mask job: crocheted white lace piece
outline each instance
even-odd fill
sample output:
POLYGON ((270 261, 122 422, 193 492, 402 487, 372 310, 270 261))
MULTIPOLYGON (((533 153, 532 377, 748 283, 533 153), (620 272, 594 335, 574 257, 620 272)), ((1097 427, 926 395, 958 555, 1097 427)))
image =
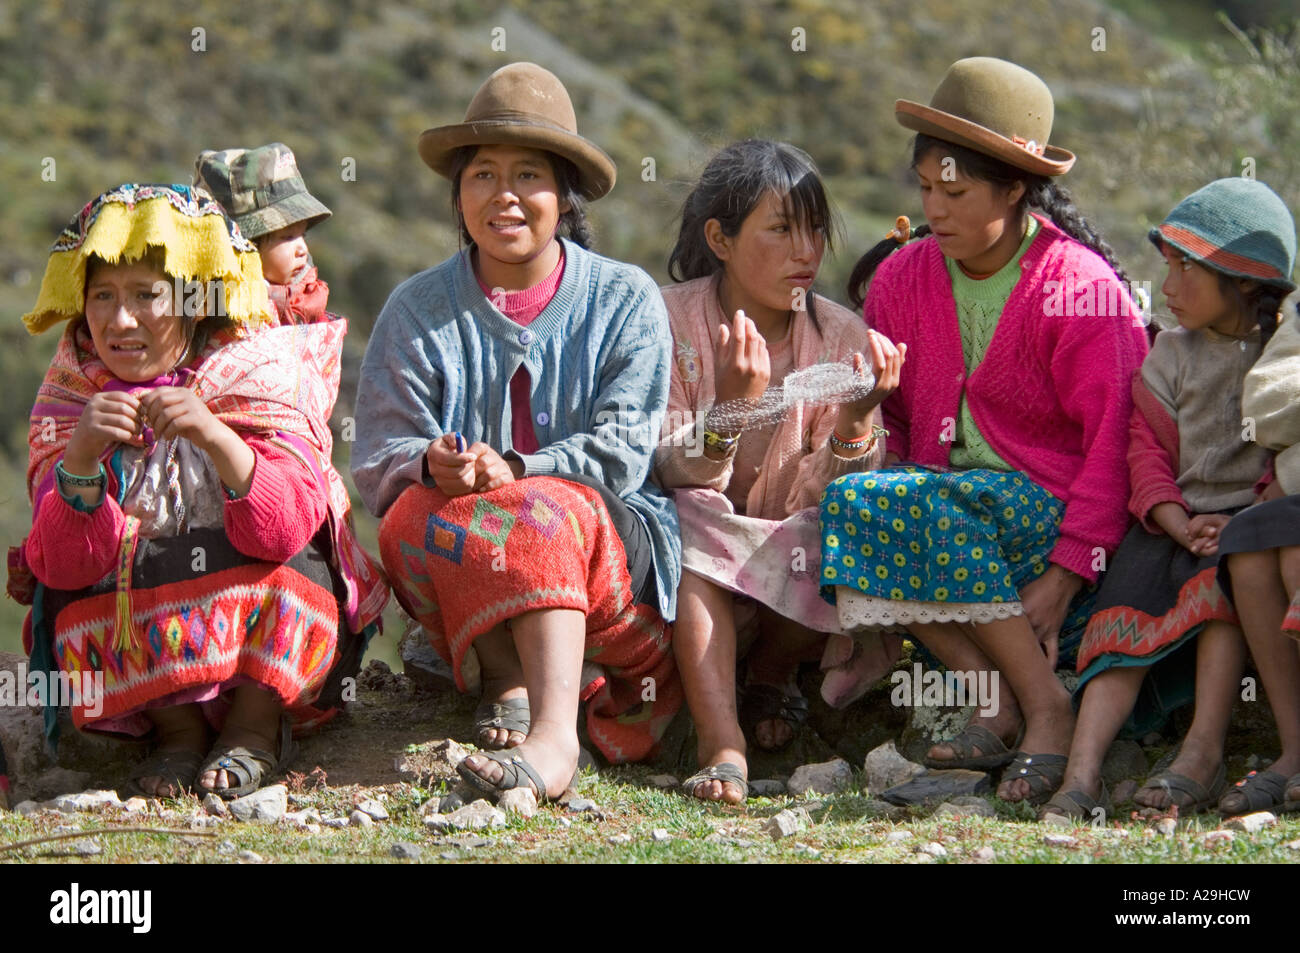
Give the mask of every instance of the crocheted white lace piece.
POLYGON ((835 589, 840 624, 846 629, 943 622, 986 623, 1023 615, 1023 608, 1021 602, 985 603, 944 603, 920 601, 900 601, 867 596, 856 590, 842 586, 835 589))

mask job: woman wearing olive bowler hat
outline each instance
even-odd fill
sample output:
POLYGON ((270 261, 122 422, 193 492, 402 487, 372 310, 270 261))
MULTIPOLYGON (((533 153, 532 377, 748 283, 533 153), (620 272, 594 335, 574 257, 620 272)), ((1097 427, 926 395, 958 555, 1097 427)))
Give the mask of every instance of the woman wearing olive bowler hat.
POLYGON ((909 351, 899 387, 882 405, 889 440, 886 470, 842 476, 828 486, 822 501, 822 585, 835 595, 843 625, 903 625, 952 671, 1000 673, 997 712, 975 717, 957 737, 930 750, 930 766, 992 769, 1010 762, 997 793, 1006 800, 1043 802, 1061 782, 1074 725, 1069 696, 1052 672, 1058 655, 1066 662, 1087 618, 1086 594, 1128 527, 1126 458, 1132 378, 1147 350, 1145 330, 1108 248, 1053 180, 1070 169, 1075 156, 1050 142, 1054 106, 1049 88, 1029 70, 1002 60, 975 56, 951 66, 928 105, 899 100, 895 118, 916 135, 912 164, 928 226, 917 230, 918 241, 887 239, 860 259, 850 280, 850 297, 863 303, 866 323, 909 351))
POLYGON ((430 129, 420 136, 419 154, 435 171, 451 180, 452 203, 465 245, 460 254, 398 285, 379 317, 362 366, 352 471, 367 508, 382 518, 379 547, 396 593, 452 668, 461 691, 482 687, 476 742, 490 750, 467 758, 458 769, 466 780, 490 795, 521 786, 543 798, 560 796, 574 773, 580 752, 575 726, 581 699, 591 740, 611 762, 637 760, 650 755, 683 697, 668 644, 681 565, 677 521, 673 504, 646 481, 668 393, 671 344, 664 304, 654 281, 641 269, 591 253, 583 207, 614 187, 615 164, 600 148, 578 135, 569 93, 553 74, 531 63, 515 63, 493 73, 474 96, 463 123, 430 129))

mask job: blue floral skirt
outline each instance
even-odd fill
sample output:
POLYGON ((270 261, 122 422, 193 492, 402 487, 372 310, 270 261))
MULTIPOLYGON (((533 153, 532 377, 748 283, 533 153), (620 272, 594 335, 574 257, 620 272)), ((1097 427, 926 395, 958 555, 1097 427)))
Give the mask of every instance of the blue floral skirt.
MULTIPOLYGON (((819 502, 822 540, 821 584, 823 596, 834 602, 838 586, 848 599, 864 607, 863 623, 897 624, 931 621, 989 621, 1020 613, 1020 589, 1046 572, 1065 505, 1023 473, 984 469, 947 471, 906 466, 841 476, 828 485, 819 502)), ((1086 585, 1072 603, 1060 636, 1061 665, 1069 664, 1085 627, 1096 587, 1086 585)))

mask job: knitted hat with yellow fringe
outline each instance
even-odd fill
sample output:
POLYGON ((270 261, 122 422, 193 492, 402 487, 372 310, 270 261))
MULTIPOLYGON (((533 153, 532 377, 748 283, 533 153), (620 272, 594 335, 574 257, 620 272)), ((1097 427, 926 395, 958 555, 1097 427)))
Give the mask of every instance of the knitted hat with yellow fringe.
POLYGON ((88 203, 60 234, 52 247, 36 305, 22 320, 31 334, 38 334, 58 322, 84 315, 86 264, 91 255, 111 263, 141 259, 151 246, 162 250, 165 274, 181 281, 222 281, 226 316, 238 324, 249 326, 274 323, 258 252, 207 191, 184 185, 147 185, 126 183, 104 193, 88 203))

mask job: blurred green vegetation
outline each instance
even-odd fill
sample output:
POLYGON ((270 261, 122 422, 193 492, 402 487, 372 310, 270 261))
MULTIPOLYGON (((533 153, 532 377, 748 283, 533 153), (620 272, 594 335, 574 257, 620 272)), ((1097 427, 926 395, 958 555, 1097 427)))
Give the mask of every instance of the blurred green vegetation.
MULTIPOLYGON (((23 486, 27 415, 56 337, 29 338, 17 318, 34 303, 49 244, 60 227, 93 195, 122 181, 189 181, 198 150, 284 141, 294 149, 309 186, 336 214, 308 237, 321 274, 331 284, 331 307, 353 321, 337 420, 349 414, 363 342, 389 291, 401 280, 456 251, 446 184, 420 162, 414 141, 426 127, 460 120, 470 97, 491 69, 527 58, 556 71, 573 95, 581 131, 613 155, 621 172, 616 190, 592 208, 599 252, 638 263, 662 281, 678 208, 695 176, 714 149, 744 135, 783 139, 804 147, 820 163, 845 231, 819 282, 822 292, 841 301, 852 261, 903 213, 921 220, 919 197, 908 178, 908 134, 892 120, 894 99, 927 100, 945 69, 955 58, 982 53, 1014 60, 1042 75, 1057 97, 1053 140, 1080 155, 1066 181, 1082 210, 1106 233, 1133 278, 1160 286, 1160 262, 1142 236, 1179 198, 1213 178, 1241 173, 1243 160, 1300 210, 1299 26, 1287 1, 1234 5, 1242 32, 1214 15, 1225 3, 1206 0, 1019 0, 1010 14, 1004 0, 760 0, 743 4, 682 0, 437 0, 379 5, 343 0, 282 7, 248 0, 163 7, 106 0, 8 0, 0 8, 0 311, 0 497, 0 523, 10 544, 22 538, 29 521, 23 486), (348 158, 355 162, 355 182, 344 178, 348 158), (798 29, 806 49, 791 48, 798 29)), ((15 645, 15 605, 0 608, 0 648, 15 645)))

